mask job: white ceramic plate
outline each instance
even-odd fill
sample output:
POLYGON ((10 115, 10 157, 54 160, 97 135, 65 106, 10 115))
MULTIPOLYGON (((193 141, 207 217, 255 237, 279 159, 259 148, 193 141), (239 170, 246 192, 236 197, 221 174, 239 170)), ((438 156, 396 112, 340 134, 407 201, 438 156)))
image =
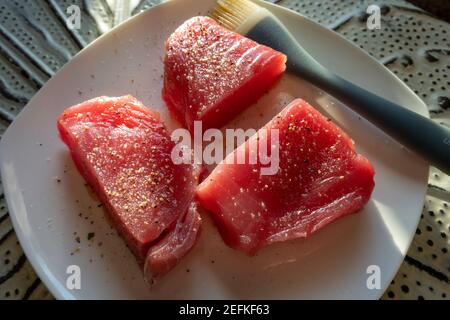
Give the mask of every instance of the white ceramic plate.
MULTIPOLYGON (((1 142, 1 172, 11 217, 16 231, 27 256, 41 278, 56 297, 61 299, 128 298, 234 299, 247 298, 297 299, 302 298, 372 299, 380 296, 391 280, 403 259, 414 233, 422 207, 426 187, 428 166, 354 113, 306 83, 286 75, 270 93, 232 123, 238 127, 261 126, 294 97, 302 97, 331 116, 355 139, 359 151, 371 160, 376 170, 376 187, 371 200, 362 212, 340 220, 309 239, 272 245, 252 259, 225 246, 209 220, 205 218, 204 231, 197 246, 176 268, 155 286, 151 288, 146 285, 132 255, 105 219, 97 200, 91 196, 73 165, 66 148, 59 139, 55 125, 56 118, 66 107, 100 95, 116 96, 130 93, 148 105, 160 110, 169 127, 174 128, 161 99, 163 43, 170 33, 185 20, 193 16, 206 13, 213 5, 213 0, 173 0, 148 10, 103 36, 79 54, 48 82, 26 107, 5 134, 1 142), (66 288, 67 267, 75 264, 81 269, 81 290, 66 288), (367 268, 372 265, 379 266, 381 289, 367 289, 367 268), (89 232, 95 234, 91 240, 87 240, 89 232), (80 236, 80 245, 75 239, 80 236)), ((305 48, 327 67, 349 80, 426 116, 426 105, 386 69, 356 47, 339 36, 299 15, 276 6, 264 4, 281 19, 305 48)))

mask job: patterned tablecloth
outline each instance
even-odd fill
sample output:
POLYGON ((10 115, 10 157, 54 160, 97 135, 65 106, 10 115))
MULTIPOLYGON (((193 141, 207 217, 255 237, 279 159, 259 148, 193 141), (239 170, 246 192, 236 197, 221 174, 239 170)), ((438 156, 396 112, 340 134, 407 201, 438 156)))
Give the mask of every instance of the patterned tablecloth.
MULTIPOLYGON (((341 34, 358 45, 391 70, 426 102, 434 120, 450 127, 450 25, 401 0, 280 0, 278 4, 292 9, 341 34), (375 3, 381 8, 381 30, 368 30, 366 8, 375 3)), ((0 0, 0 133, 4 132, 14 118, 45 82, 80 50, 119 21, 118 16, 113 13, 116 5, 124 0, 0 0), (81 9, 81 30, 68 30, 65 25, 66 7, 77 4, 81 9)), ((450 299, 450 177, 431 167, 428 190, 422 216, 410 249, 398 273, 385 293, 382 299, 450 299)), ((22 251, 12 227, 4 197, 0 188, 0 299, 49 299, 53 298, 36 274, 22 251)), ((154 5, 158 0, 135 0, 131 4, 130 13, 135 14, 154 5)))

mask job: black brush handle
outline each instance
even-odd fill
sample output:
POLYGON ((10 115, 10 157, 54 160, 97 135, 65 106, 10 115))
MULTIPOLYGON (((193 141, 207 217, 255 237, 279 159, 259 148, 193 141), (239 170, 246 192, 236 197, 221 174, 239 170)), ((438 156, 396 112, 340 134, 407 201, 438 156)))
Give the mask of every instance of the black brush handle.
POLYGON ((287 65, 288 72, 292 73, 310 82, 328 93, 347 105, 409 149, 413 151, 427 161, 444 172, 450 175, 450 128, 443 126, 406 108, 387 100, 364 89, 336 75, 321 65, 304 49, 298 43, 284 26, 276 18, 268 17, 262 20, 249 31, 246 36, 260 43, 286 54, 288 58, 287 65))

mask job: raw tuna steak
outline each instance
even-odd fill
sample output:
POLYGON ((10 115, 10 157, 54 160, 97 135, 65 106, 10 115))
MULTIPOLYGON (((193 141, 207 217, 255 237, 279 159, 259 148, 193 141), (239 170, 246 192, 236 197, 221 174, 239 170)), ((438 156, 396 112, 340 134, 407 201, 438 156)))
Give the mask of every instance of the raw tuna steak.
POLYGON ((308 236, 340 217, 360 210, 368 201, 374 187, 374 169, 368 160, 355 152, 353 141, 338 127, 305 102, 299 99, 294 101, 264 127, 226 158, 197 189, 197 196, 201 205, 210 211, 226 244, 251 255, 264 246, 276 242, 308 236), (227 159, 239 152, 249 153, 249 146, 254 139, 260 139, 264 130, 269 137, 275 128, 279 130, 279 168, 275 175, 260 175, 262 164, 229 164, 227 159))
POLYGON ((164 80, 163 97, 174 117, 192 132, 194 120, 201 120, 204 129, 221 127, 255 101, 272 86, 285 70, 286 56, 280 53, 224 28, 209 17, 194 17, 185 22, 170 36, 166 43, 165 71, 164 80))
POLYGON ((108 213, 116 227, 136 257, 140 265, 145 267, 148 276, 158 277, 170 270, 191 248, 195 242, 200 226, 200 217, 192 200, 198 182, 199 170, 191 165, 174 165, 170 156, 174 144, 164 126, 159 119, 159 114, 145 107, 131 96, 116 98, 100 97, 69 108, 62 113, 58 120, 58 127, 62 140, 67 144, 77 168, 105 205, 108 213), (164 250, 157 255, 153 247, 164 246, 164 250))

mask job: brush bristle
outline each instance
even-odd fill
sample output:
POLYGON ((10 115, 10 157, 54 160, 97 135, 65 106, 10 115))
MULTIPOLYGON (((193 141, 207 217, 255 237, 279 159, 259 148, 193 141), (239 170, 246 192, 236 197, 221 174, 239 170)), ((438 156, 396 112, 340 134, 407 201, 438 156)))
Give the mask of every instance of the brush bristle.
POLYGON ((220 24, 226 28, 230 30, 235 30, 244 23, 247 19, 259 6, 248 0, 218 0, 217 5, 210 15, 210 17, 216 20, 220 24))

